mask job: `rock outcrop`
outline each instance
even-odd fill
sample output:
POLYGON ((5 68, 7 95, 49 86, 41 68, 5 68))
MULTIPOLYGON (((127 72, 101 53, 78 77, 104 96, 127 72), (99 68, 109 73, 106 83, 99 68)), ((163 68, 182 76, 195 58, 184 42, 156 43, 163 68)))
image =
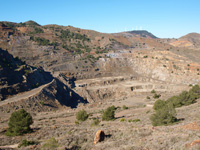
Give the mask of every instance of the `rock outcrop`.
POLYGON ((103 141, 105 137, 105 135, 104 131, 100 130, 98 130, 95 136, 94 140, 94 144, 98 144, 96 143, 103 141))

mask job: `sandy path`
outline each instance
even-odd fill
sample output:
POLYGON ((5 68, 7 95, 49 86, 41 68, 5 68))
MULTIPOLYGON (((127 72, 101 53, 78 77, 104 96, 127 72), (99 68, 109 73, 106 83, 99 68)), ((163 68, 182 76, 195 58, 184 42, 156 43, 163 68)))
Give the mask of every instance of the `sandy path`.
POLYGON ((18 101, 22 99, 26 99, 41 92, 43 88, 44 88, 54 82, 55 79, 52 80, 52 81, 39 87, 34 89, 27 92, 21 93, 16 95, 1 102, 0 101, 0 106, 4 105, 9 103, 18 101))

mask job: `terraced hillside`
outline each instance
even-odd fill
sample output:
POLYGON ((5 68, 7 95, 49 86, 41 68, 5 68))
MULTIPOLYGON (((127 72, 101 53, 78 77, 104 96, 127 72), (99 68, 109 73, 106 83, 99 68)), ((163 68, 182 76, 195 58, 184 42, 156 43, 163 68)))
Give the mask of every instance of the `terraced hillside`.
MULTIPOLYGON (((152 108, 157 99, 161 99, 166 100, 173 96, 177 97, 182 91, 187 91, 196 84, 200 84, 200 47, 198 43, 198 34, 190 34, 179 39, 161 39, 146 31, 134 31, 109 34, 101 33, 94 31, 81 29, 70 26, 48 25, 42 26, 32 20, 24 23, 0 22, 0 29, 0 125, 0 149, 10 148, 12 147, 16 148, 23 139, 38 141, 33 147, 23 147, 20 149, 44 149, 48 139, 53 138, 57 149, 117 149, 121 150, 128 149, 184 149, 189 148, 194 149, 199 147, 198 135, 200 130, 199 123, 199 99, 195 98, 195 101, 191 105, 176 108, 177 115, 177 122, 169 126, 153 127, 149 117, 156 112, 152 108), (8 137, 4 135, 8 124, 11 113, 22 108, 31 113, 34 119, 33 132, 19 137, 8 137), (115 105, 115 120, 111 121, 104 121, 102 118, 103 113, 107 107, 115 105), (98 129, 103 130, 106 135, 104 141, 93 146, 93 139, 95 134, 98 129), (84 108, 89 114, 89 118, 86 122, 76 121, 76 113, 84 108)), ((183 93, 183 102, 187 98, 194 98, 183 93)))

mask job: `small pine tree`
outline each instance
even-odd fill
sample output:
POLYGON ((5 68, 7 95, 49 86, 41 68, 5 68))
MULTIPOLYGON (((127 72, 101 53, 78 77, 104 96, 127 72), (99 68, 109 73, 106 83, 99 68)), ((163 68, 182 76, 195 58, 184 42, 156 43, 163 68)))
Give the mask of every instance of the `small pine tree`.
POLYGON ((158 99, 160 100, 157 100, 154 104, 153 109, 156 110, 160 109, 167 104, 166 103, 166 102, 162 100, 158 99))
POLYGON ((6 134, 8 136, 15 136, 22 135, 26 133, 30 133, 32 131, 30 127, 30 126, 33 122, 32 116, 23 109, 21 109, 17 111, 12 113, 8 124, 9 125, 9 129, 8 127, 6 134))
POLYGON ((115 106, 110 106, 112 107, 108 107, 104 112, 102 118, 102 120, 109 121, 110 120, 114 120, 115 118, 115 110, 116 110, 115 106))
POLYGON ((162 103, 164 104, 161 108, 156 110, 155 114, 153 114, 150 118, 151 121, 153 126, 155 126, 168 125, 173 123, 177 121, 176 114, 176 112, 173 106, 174 105, 167 105, 166 103, 162 103))
POLYGON ((76 113, 76 119, 80 121, 84 121, 87 120, 88 116, 87 112, 84 110, 80 110, 80 111, 76 113))
POLYGON ((199 85, 196 85, 192 87, 189 91, 190 94, 194 96, 195 96, 196 99, 200 98, 200 89, 199 85))

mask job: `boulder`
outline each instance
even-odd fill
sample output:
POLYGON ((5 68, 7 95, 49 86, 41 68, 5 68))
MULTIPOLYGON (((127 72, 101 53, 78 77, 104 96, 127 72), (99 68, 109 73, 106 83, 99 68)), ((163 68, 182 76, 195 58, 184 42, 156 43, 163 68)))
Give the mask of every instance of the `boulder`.
POLYGON ((96 143, 103 141, 105 137, 105 133, 101 130, 98 130, 95 136, 94 140, 94 144, 98 144, 96 143))

